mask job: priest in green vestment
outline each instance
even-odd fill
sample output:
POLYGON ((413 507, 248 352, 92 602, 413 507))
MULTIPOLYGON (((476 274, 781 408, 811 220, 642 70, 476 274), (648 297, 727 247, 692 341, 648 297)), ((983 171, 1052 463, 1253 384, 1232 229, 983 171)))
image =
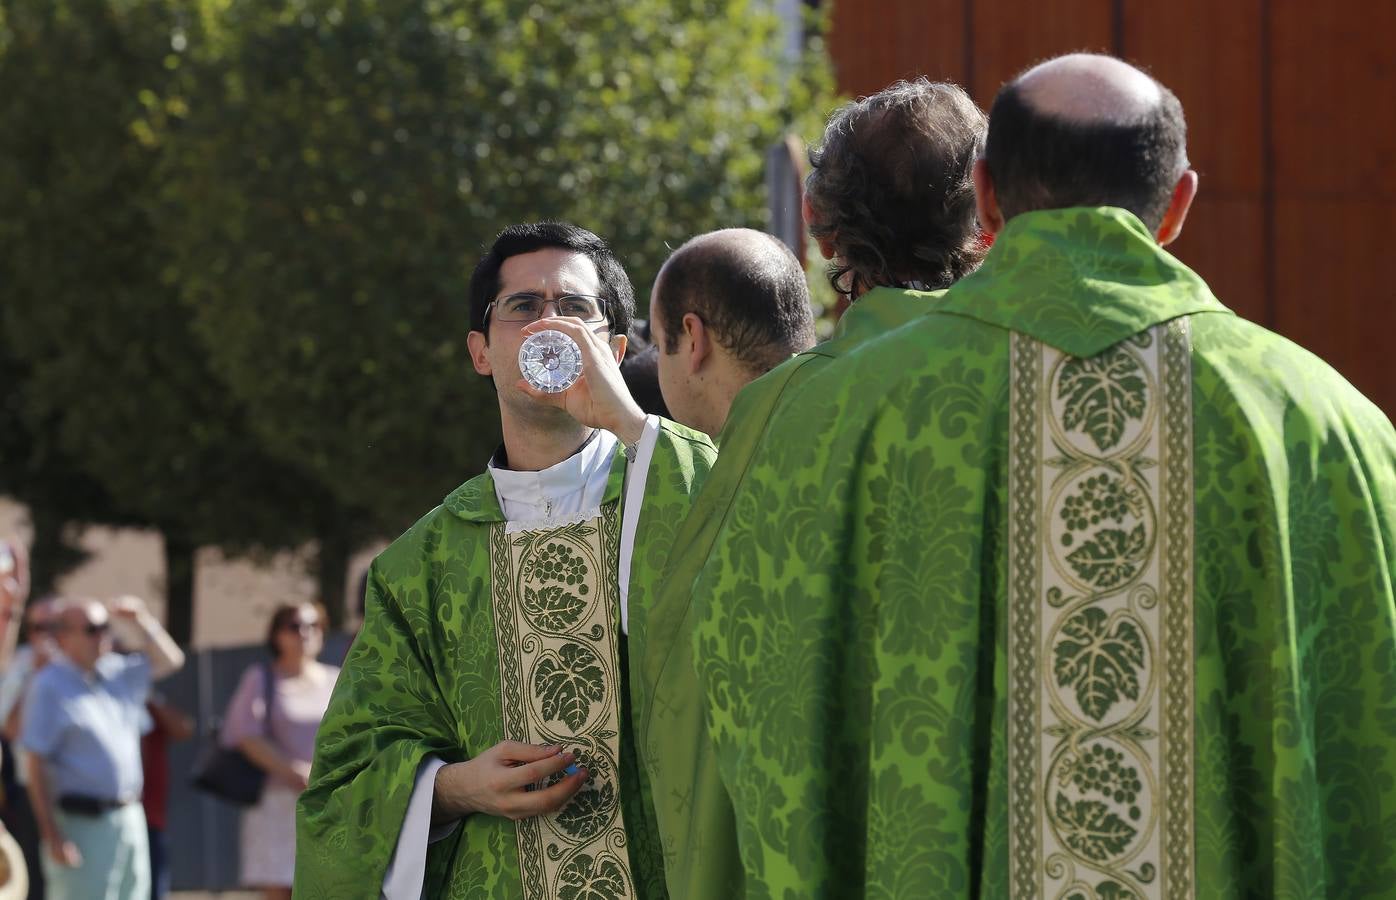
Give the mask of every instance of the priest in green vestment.
POLYGON ((706 437, 675 423, 642 415, 621 435, 582 425, 575 416, 603 389, 626 397, 617 366, 634 303, 631 283, 603 240, 575 226, 547 223, 506 228, 472 275, 470 352, 477 372, 494 378, 505 441, 484 473, 457 489, 374 560, 368 579, 365 623, 343 667, 318 737, 310 785, 298 804, 296 896, 302 898, 485 898, 539 900, 558 898, 663 898, 662 861, 633 741, 628 688, 628 610, 645 605, 692 492, 710 467, 715 451, 706 437), (542 327, 562 328, 578 340, 585 366, 580 382, 547 399, 524 387, 517 360, 522 340, 542 327))
POLYGON ((1396 888, 1396 433, 1385 416, 1317 357, 1226 310, 1200 278, 1162 248, 1178 234, 1198 181, 1186 164, 1182 110, 1173 94, 1136 69, 1109 58, 1074 54, 1033 68, 1001 91, 991 112, 985 159, 975 166, 981 222, 998 236, 981 269, 953 286, 932 312, 825 367, 783 404, 756 454, 697 587, 696 656, 722 781, 732 800, 744 868, 736 897, 1110 898, 1393 897, 1396 888))
MULTIPOLYGON (((642 761, 652 783, 657 823, 664 847, 667 884, 672 898, 726 898, 737 896, 741 869, 730 802, 718 777, 695 674, 690 635, 694 626, 692 585, 747 473, 754 451, 766 437, 768 420, 804 380, 857 345, 926 312, 942 290, 977 266, 985 251, 975 219, 971 167, 983 145, 985 116, 959 87, 922 80, 901 83, 842 107, 832 115, 820 145, 812 152, 804 212, 824 255, 832 261, 830 279, 836 290, 852 300, 832 339, 775 368, 739 391, 721 428, 719 458, 679 531, 648 620, 643 648, 636 654, 633 685, 637 733, 642 761)), ((666 400, 674 391, 674 378, 664 378, 670 358, 660 358, 666 400)), ((665 308, 663 278, 656 285, 652 308, 665 308)), ((816 432, 803 432, 796 439, 802 443, 819 439, 816 432)), ((682 396, 668 402, 681 420, 682 396)))

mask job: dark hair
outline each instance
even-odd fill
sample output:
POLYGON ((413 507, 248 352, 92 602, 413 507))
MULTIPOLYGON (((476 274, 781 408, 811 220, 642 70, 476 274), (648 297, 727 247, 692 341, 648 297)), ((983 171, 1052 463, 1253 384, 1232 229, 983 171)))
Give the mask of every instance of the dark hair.
POLYGON ((327 612, 323 604, 317 601, 305 601, 297 603, 283 603, 276 606, 269 621, 266 642, 267 647, 273 658, 279 658, 280 652, 276 643, 276 635, 306 605, 312 606, 316 611, 322 628, 328 628, 328 621, 327 612))
POLYGON ((901 81, 873 95, 845 105, 831 115, 820 144, 810 151, 811 170, 805 186, 814 216, 810 231, 818 238, 832 237, 837 254, 829 269, 829 281, 837 292, 852 296, 877 286, 907 286, 914 282, 927 289, 942 289, 977 268, 985 252, 977 224, 972 174, 974 161, 983 149, 985 116, 959 86, 922 79, 901 81))
POLYGON ((1023 95, 1017 79, 1001 88, 992 106, 985 159, 1004 218, 1035 210, 1103 206, 1121 207, 1133 213, 1152 230, 1159 228, 1178 180, 1187 167, 1185 121, 1181 104, 1171 91, 1159 84, 1161 100, 1147 115, 1133 122, 1077 121, 1037 111, 1023 95))
POLYGON ((498 293, 500 286, 500 271, 506 259, 543 249, 555 248, 577 252, 589 258, 597 270, 600 285, 599 294, 606 302, 606 309, 613 334, 627 334, 634 311, 634 291, 629 278, 606 242, 592 232, 571 224, 554 222, 511 225, 500 233, 473 271, 469 282, 470 330, 486 333, 485 309, 498 293))
POLYGON ((796 257, 784 243, 769 235, 747 229, 728 229, 695 237, 672 254, 661 270, 654 292, 657 304, 650 314, 662 318, 666 353, 676 352, 684 315, 695 313, 713 333, 714 339, 748 369, 761 374, 815 342, 806 276, 796 257))
POLYGON ((658 348, 652 344, 648 344, 632 354, 628 345, 626 355, 620 365, 620 371, 627 388, 634 399, 644 413, 658 415, 668 418, 672 418, 663 397, 658 378, 658 348))

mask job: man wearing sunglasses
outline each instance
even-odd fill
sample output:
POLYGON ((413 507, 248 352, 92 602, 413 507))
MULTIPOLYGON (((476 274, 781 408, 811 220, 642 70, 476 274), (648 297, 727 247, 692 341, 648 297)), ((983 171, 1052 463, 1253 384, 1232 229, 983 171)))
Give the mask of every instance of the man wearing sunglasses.
POLYGON ((710 467, 715 451, 705 435, 640 412, 618 373, 633 309, 633 287, 617 260, 600 237, 572 225, 545 223, 510 227, 498 236, 470 280, 470 355, 476 373, 493 379, 504 439, 484 473, 461 486, 375 560, 367 580, 365 624, 346 661, 319 735, 310 784, 299 805, 295 894, 346 900, 429 896, 435 898, 663 897, 662 863, 634 753, 626 684, 628 655, 643 642, 644 611, 694 488, 710 467), (564 332, 578 344, 584 368, 582 378, 561 394, 540 397, 521 377, 517 358, 524 339, 545 327, 564 332))
POLYGON ((107 605, 91 600, 59 601, 54 608, 52 634, 60 654, 36 675, 25 702, 20 744, 27 753, 28 790, 44 848, 43 867, 49 900, 125 900, 150 896, 146 823, 140 802, 143 777, 139 744, 146 717, 144 706, 152 680, 166 676, 183 666, 183 653, 137 597, 122 597, 107 605), (142 652, 126 655, 113 652, 110 630, 113 619, 123 622, 142 652))

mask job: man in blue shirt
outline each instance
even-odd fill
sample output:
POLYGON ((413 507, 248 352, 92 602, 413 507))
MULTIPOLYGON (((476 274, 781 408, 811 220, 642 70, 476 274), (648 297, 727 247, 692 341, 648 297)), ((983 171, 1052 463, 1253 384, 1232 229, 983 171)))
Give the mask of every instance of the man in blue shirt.
POLYGON ((139 599, 126 596, 107 606, 95 601, 59 601, 53 635, 62 654, 36 676, 26 701, 20 744, 28 753, 29 793, 45 849, 44 868, 49 900, 135 900, 149 895, 149 867, 146 826, 141 806, 142 771, 139 740, 147 721, 144 706, 152 679, 171 673, 183 665, 183 654, 139 599), (110 626, 113 618, 130 624, 143 653, 123 656, 112 652, 110 626))

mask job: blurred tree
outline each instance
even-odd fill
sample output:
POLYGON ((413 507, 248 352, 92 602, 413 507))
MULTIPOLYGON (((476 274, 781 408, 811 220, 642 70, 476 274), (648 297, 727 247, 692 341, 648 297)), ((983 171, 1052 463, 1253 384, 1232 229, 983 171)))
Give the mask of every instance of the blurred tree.
POLYGON ((670 248, 698 232, 719 226, 764 224, 762 164, 765 149, 805 110, 825 110, 826 67, 787 60, 776 17, 764 0, 472 0, 240 0, 221 6, 185 37, 193 59, 161 179, 169 203, 183 214, 170 235, 176 253, 168 281, 179 286, 215 373, 250 412, 250 424, 269 451, 312 473, 344 502, 367 506, 372 522, 391 531, 409 523, 482 465, 498 435, 493 391, 468 365, 465 281, 482 247, 507 223, 548 218, 572 220, 610 239, 634 278, 643 303, 655 272, 670 248))
POLYGON ((179 285, 170 279, 158 206, 157 164, 162 150, 162 125, 179 102, 172 91, 180 66, 181 9, 169 0, 2 0, 0 9, 0 280, 4 292, 0 337, 13 371, 22 375, 11 406, 28 433, 15 431, 4 446, 7 487, 31 506, 36 525, 74 520, 135 522, 160 529, 165 539, 171 632, 187 642, 192 626, 193 552, 202 543, 232 549, 291 546, 326 533, 363 526, 294 465, 264 454, 246 423, 245 409, 214 375, 204 349, 191 331, 191 309, 178 301, 179 285))
POLYGON ((85 560, 87 555, 72 537, 82 524, 133 524, 129 517, 123 518, 100 485, 73 463, 49 439, 54 430, 35 414, 29 396, 29 366, 10 356, 4 342, 0 340, 0 493, 17 499, 28 507, 33 533, 30 561, 32 582, 31 602, 52 591, 56 579, 85 560))

